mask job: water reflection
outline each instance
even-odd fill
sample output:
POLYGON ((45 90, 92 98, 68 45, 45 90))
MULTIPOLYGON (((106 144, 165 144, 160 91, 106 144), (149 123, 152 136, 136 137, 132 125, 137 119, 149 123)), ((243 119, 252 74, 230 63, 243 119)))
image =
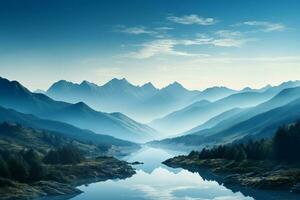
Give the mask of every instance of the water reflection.
POLYGON ((179 152, 169 152, 162 150, 145 147, 140 151, 130 157, 126 158, 130 162, 137 160, 146 163, 143 165, 137 165, 137 174, 130 178, 123 180, 112 180, 90 184, 89 186, 82 186, 78 188, 85 192, 79 195, 71 200, 96 200, 100 199, 119 200, 181 200, 247 200, 254 199, 251 197, 246 197, 240 192, 233 192, 215 181, 208 181, 203 179, 197 173, 193 173, 186 170, 169 168, 161 164, 162 161, 177 154, 179 152))

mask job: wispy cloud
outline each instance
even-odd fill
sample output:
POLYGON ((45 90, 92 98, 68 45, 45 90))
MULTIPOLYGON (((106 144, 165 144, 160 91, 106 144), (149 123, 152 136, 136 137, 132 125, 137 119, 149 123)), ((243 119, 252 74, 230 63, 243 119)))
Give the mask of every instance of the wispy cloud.
POLYGON ((227 38, 237 37, 241 37, 243 35, 240 31, 224 30, 219 30, 214 33, 214 34, 220 37, 227 38))
POLYGON ((212 44, 216 46, 229 47, 240 47, 246 43, 253 41, 257 41, 259 39, 253 38, 249 38, 245 37, 244 33, 240 32, 241 31, 224 30, 220 30, 213 33, 218 37, 211 41, 212 44))
POLYGON ((138 59, 143 59, 153 57, 159 55, 168 55, 187 56, 209 56, 206 54, 194 54, 182 51, 175 50, 175 46, 180 45, 189 45, 196 44, 196 41, 185 40, 165 39, 159 39, 149 42, 145 43, 141 45, 143 47, 139 50, 134 52, 131 52, 125 56, 138 59))
POLYGON ((145 34, 153 34, 157 32, 149 30, 146 27, 142 26, 130 27, 122 26, 118 26, 116 29, 117 32, 120 32, 124 33, 136 35, 145 34))
POLYGON ((199 54, 197 53, 192 53, 176 50, 177 46, 181 46, 202 45, 211 45, 221 47, 240 47, 247 42, 255 40, 253 39, 245 39, 225 38, 198 38, 194 39, 158 39, 139 45, 142 47, 137 51, 131 52, 125 56, 138 59, 143 59, 150 58, 156 56, 166 55, 187 56, 191 56, 195 57, 198 56, 205 57, 209 57, 209 55, 204 53, 199 54))
POLYGON ((167 31, 175 29, 171 27, 167 27, 163 26, 165 27, 157 27, 154 29, 161 31, 167 31))
POLYGON ((116 32, 123 33, 131 35, 148 35, 157 38, 164 38, 168 35, 168 31, 173 30, 173 29, 174 28, 165 26, 161 27, 156 27, 148 28, 144 26, 139 26, 129 27, 122 25, 118 25, 120 26, 116 26, 114 31, 116 32))
POLYGON ((259 30, 266 32, 282 31, 286 29, 285 25, 280 23, 275 23, 264 21, 248 21, 244 22, 240 24, 237 25, 244 25, 260 27, 261 29, 259 30))
POLYGON ((211 41, 210 40, 210 44, 217 46, 224 47, 240 47, 244 44, 251 41, 255 41, 258 39, 242 39, 226 38, 223 38, 219 39, 215 39, 211 41))
MULTIPOLYGON (((135 51, 132 51, 124 56, 139 59, 144 59, 164 55, 187 56, 191 56, 195 57, 200 56, 209 56, 206 53, 200 54, 192 52, 192 53, 187 50, 183 50, 186 46, 197 45, 201 46, 208 45, 218 47, 231 48, 229 47, 237 48, 241 47, 247 43, 252 42, 260 40, 259 39, 250 35, 254 31, 247 31, 224 29, 218 30, 214 32, 208 32, 200 34, 193 38, 182 39, 172 37, 165 32, 175 29, 167 26, 147 28, 143 26, 130 27, 123 26, 119 27, 119 32, 136 35, 144 34, 148 34, 156 38, 152 40, 138 45, 139 49, 135 51)), ((209 25, 217 23, 217 21, 213 18, 204 18, 194 14, 189 15, 177 16, 168 16, 166 19, 175 23, 186 24, 209 25)), ((251 26, 256 27, 256 31, 262 31, 266 32, 281 31, 285 29, 285 25, 278 23, 273 23, 265 21, 246 21, 232 26, 251 26)))
POLYGON ((268 63, 274 63, 278 64, 287 63, 299 63, 300 59, 300 56, 280 56, 276 57, 276 56, 271 57, 271 56, 251 57, 242 57, 222 56, 210 56, 210 57, 198 59, 194 59, 192 62, 204 64, 209 63, 231 63, 244 62, 248 63, 252 62, 268 63))
POLYGON ((206 18, 199 16, 195 14, 190 14, 192 15, 186 15, 178 17, 179 16, 168 16, 167 19, 168 20, 176 23, 188 25, 194 24, 201 25, 212 25, 216 23, 217 21, 213 18, 206 18))

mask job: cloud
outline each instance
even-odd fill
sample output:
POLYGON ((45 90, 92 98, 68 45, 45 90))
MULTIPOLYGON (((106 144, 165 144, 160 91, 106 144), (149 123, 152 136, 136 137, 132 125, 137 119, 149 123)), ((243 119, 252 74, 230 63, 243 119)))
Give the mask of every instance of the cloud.
POLYGON ((161 31, 165 31, 172 30, 175 28, 169 27, 157 27, 154 29, 161 31))
POLYGON ((220 37, 227 38, 237 37, 241 37, 242 35, 243 34, 239 31, 223 30, 219 30, 214 33, 214 34, 220 37))
POLYGON ((116 26, 114 31, 116 32, 128 34, 133 35, 148 35, 157 38, 163 38, 167 37, 167 32, 171 30, 173 30, 173 28, 164 26, 162 27, 158 27, 148 28, 144 26, 141 26, 127 27, 123 25, 118 25, 120 26, 116 26))
POLYGON ((255 41, 258 39, 252 38, 247 38, 249 39, 241 38, 214 38, 210 37, 212 38, 201 38, 193 40, 182 40, 182 44, 187 45, 210 45, 222 47, 240 47, 244 44, 251 41, 255 41))
POLYGON ((119 32, 130 34, 136 35, 145 34, 152 34, 156 33, 155 31, 151 31, 147 29, 143 26, 129 27, 122 26, 118 26, 117 29, 118 33, 119 32))
POLYGON ((209 56, 206 54, 194 54, 186 52, 175 50, 175 46, 180 45, 188 45, 197 44, 197 42, 195 41, 189 40, 185 40, 165 39, 159 39, 149 42, 145 43, 141 45, 142 47, 141 49, 135 52, 131 52, 126 56, 132 58, 141 59, 150 58, 159 55, 168 55, 187 56, 209 56))
POLYGON ((236 63, 240 62, 251 63, 258 63, 256 62, 263 63, 272 63, 279 64, 286 63, 284 64, 291 63, 299 63, 300 61, 300 56, 280 56, 276 57, 276 56, 271 57, 271 56, 251 57, 240 57, 220 56, 210 56, 210 57, 198 59, 194 59, 193 62, 198 63, 204 64, 211 63, 236 63))
POLYGON ((261 30, 261 31, 268 32, 281 31, 285 30, 286 26, 280 23, 275 23, 264 21, 245 21, 247 22, 243 22, 242 25, 255 26, 263 28, 261 30))
POLYGON ((254 39, 241 39, 227 38, 224 38, 220 39, 215 39, 210 42, 210 44, 212 44, 216 46, 225 47, 240 47, 247 42, 252 41, 254 41, 254 39))
POLYGON ((180 46, 203 45, 211 45, 219 47, 240 47, 244 44, 251 41, 255 41, 258 39, 252 38, 245 39, 243 38, 203 38, 188 39, 157 39, 140 45, 142 48, 137 51, 131 52, 124 57, 129 57, 139 59, 143 59, 150 58, 155 56, 166 55, 187 56, 191 56, 195 57, 198 56, 205 57, 209 57, 209 55, 204 53, 203 54, 184 52, 186 51, 180 51, 176 50, 176 46, 180 46))
POLYGON ((176 23, 188 25, 194 24, 203 25, 212 25, 216 23, 217 21, 213 18, 204 18, 194 14, 190 14, 192 15, 185 15, 180 17, 174 16, 168 16, 167 19, 168 20, 176 23))

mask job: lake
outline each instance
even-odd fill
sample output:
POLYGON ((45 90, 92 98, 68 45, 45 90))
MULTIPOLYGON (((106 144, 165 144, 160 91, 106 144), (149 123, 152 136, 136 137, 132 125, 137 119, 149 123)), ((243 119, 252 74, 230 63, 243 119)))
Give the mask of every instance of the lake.
POLYGON ((193 173, 186 170, 170 168, 160 163, 163 161, 174 156, 183 153, 179 152, 170 151, 148 147, 143 147, 141 150, 123 159, 130 162, 137 161, 143 162, 143 165, 137 165, 133 166, 137 169, 137 173, 133 176, 124 180, 110 180, 77 187, 85 193, 83 193, 71 199, 74 200, 97 200, 101 199, 110 200, 255 200, 253 199, 283 200, 287 199, 292 200, 300 199, 299 196, 284 192, 274 192, 241 188, 234 186, 230 189, 217 182, 217 178, 214 179, 213 175, 208 172, 193 173))

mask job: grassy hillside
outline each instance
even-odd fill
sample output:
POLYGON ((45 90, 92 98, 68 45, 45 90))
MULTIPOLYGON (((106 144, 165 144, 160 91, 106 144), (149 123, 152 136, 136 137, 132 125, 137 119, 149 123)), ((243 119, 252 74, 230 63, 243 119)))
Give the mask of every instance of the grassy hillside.
POLYGON ((120 161, 112 157, 105 157, 110 147, 91 143, 87 143, 50 132, 35 130, 31 128, 26 128, 16 124, 6 123, 0 124, 0 193, 1 199, 30 199, 44 196, 75 195, 81 192, 73 186, 91 181, 119 178, 125 178, 134 174, 133 168, 123 161, 120 161))

